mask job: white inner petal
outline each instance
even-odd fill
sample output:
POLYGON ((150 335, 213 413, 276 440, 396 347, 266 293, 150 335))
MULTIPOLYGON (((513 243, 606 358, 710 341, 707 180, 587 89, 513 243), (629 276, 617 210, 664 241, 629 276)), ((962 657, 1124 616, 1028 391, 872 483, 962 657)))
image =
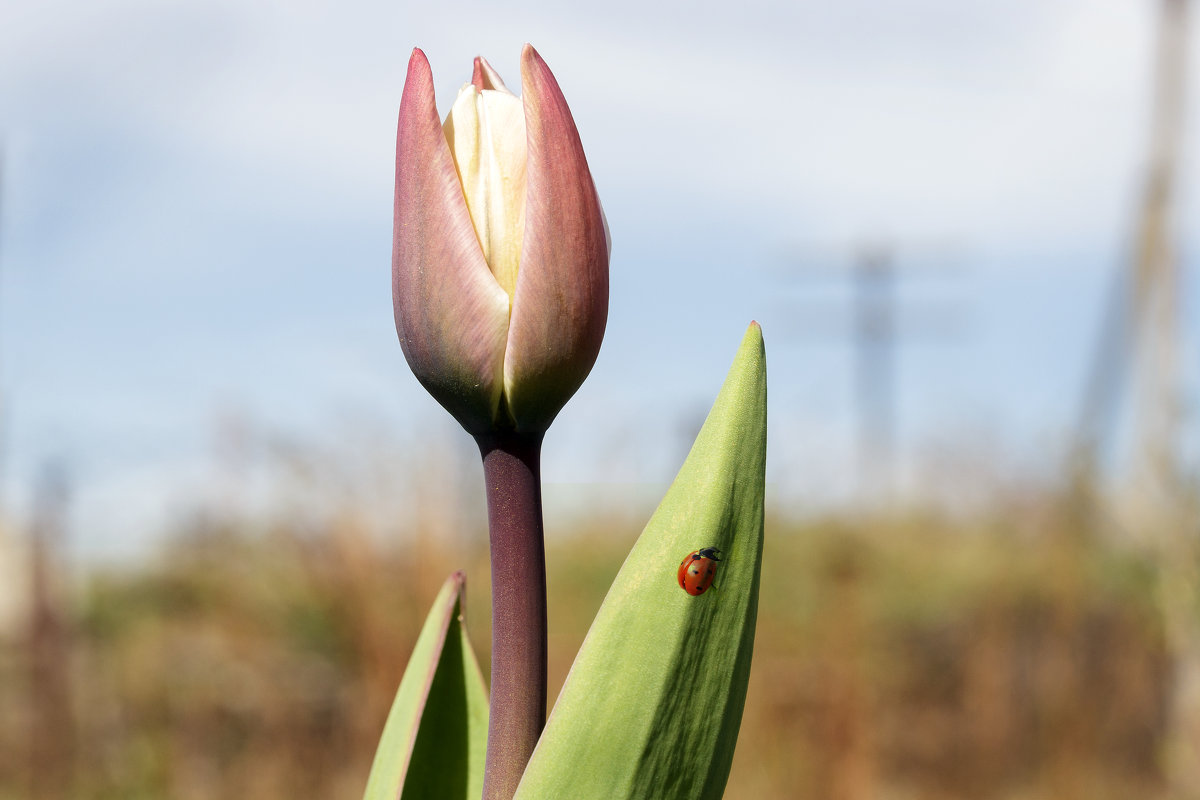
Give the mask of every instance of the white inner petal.
POLYGON ((473 224, 485 258, 495 278, 508 295, 511 303, 515 288, 524 229, 526 169, 527 151, 524 112, 520 98, 505 90, 480 90, 468 83, 461 90, 444 124, 444 131, 455 162, 473 224))

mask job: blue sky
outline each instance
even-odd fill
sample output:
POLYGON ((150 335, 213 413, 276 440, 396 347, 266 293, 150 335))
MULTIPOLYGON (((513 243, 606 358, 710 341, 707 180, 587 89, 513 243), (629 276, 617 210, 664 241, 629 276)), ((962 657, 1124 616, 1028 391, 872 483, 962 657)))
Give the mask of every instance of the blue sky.
MULTIPOLYGON (((593 374, 550 431, 545 452, 548 495, 607 485, 668 483, 751 318, 763 323, 770 374, 770 478, 776 503, 814 509, 853 497, 855 463, 852 347, 832 332, 850 300, 840 273, 863 242, 891 242, 906 273, 903 311, 918 328, 926 310, 952 317, 951 336, 901 347, 897 387, 903 491, 916 495, 967 461, 982 473, 1051 474, 1075 415, 1108 281, 1126 249, 1145 151, 1154 3, 1123 0, 849 2, 611 3, 572 7, 557 3, 197 2, 53 0, 7 8, 0 29, 0 129, 4 150, 0 275, 0 395, 3 405, 3 496, 9 518, 24 518, 34 477, 48 460, 64 460, 73 475, 76 537, 87 551, 132 550, 220 483, 213 450, 224 420, 333 450, 353 448, 354 428, 386 431, 410 454, 443 444, 469 459, 470 443, 414 382, 395 340, 388 284, 395 121, 409 50, 420 45, 430 57, 443 114, 480 53, 516 86, 521 43, 532 41, 554 71, 573 109, 613 233, 612 293, 607 338, 593 374)), ((1188 153, 1180 212, 1186 254, 1197 251, 1196 153, 1188 153)), ((1197 388, 1194 279, 1182 301, 1189 328, 1182 355, 1190 408, 1197 388)), ((1200 59, 1192 59, 1191 103, 1200 106, 1200 59)))

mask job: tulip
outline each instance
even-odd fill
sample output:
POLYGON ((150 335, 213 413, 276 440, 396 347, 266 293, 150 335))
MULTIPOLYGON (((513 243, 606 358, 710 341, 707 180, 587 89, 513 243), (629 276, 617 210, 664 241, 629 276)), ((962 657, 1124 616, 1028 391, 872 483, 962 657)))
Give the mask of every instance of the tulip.
POLYGON ((485 59, 476 58, 471 82, 464 86, 444 123, 438 117, 429 62, 418 48, 411 56, 399 114, 393 252, 393 296, 398 334, 405 356, 419 381, 477 440, 483 461, 491 547, 493 636, 488 740, 483 793, 485 800, 511 800, 544 724, 546 701, 546 586, 540 482, 540 449, 544 432, 587 375, 597 356, 606 324, 610 243, 606 224, 574 121, 556 80, 535 50, 526 44, 521 57, 522 98, 511 93, 485 59))
POLYGON ((521 57, 522 98, 512 94, 485 59, 475 58, 472 80, 463 87, 443 125, 438 116, 430 66, 422 50, 414 50, 409 63, 398 123, 393 258, 393 298, 398 333, 405 356, 419 381, 476 438, 499 430, 541 435, 586 378, 597 356, 607 319, 609 242, 606 224, 573 118, 555 78, 536 51, 526 44, 521 57))

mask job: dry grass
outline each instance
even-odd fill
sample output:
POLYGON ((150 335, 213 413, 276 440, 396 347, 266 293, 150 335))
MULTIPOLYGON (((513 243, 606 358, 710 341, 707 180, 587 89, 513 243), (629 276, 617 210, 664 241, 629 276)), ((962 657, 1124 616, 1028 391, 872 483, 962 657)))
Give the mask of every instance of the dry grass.
MULTIPOLYGON (((1170 668, 1153 599, 1155 572, 1138 558, 1103 547, 1047 502, 1039 511, 953 523, 935 517, 769 524, 754 667, 738 752, 726 796, 732 800, 966 798, 1085 800, 1163 797, 1159 757, 1170 668)), ((252 532, 245 526, 200 525, 175 539, 154 563, 136 571, 93 573, 61 612, 49 644, 19 639, 0 649, 0 798, 360 798, 375 743, 418 627, 442 578, 455 567, 469 570, 468 624, 482 662, 487 657, 487 559, 481 547, 420 537, 386 544, 350 518, 302 531, 286 523, 252 532)), ((592 522, 552 541, 549 558, 552 699, 637 529, 629 522, 592 522)))

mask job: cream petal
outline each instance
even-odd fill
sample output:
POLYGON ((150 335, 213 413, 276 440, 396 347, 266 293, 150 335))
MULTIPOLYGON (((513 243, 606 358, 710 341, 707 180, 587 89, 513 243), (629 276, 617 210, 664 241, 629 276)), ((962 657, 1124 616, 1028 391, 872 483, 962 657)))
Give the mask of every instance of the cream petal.
POLYGON ((495 278, 510 298, 514 294, 520 260, 523 235, 526 173, 526 137, 524 111, 521 100, 506 90, 479 89, 472 82, 462 88, 443 126, 457 170, 473 225, 485 258, 495 278))

